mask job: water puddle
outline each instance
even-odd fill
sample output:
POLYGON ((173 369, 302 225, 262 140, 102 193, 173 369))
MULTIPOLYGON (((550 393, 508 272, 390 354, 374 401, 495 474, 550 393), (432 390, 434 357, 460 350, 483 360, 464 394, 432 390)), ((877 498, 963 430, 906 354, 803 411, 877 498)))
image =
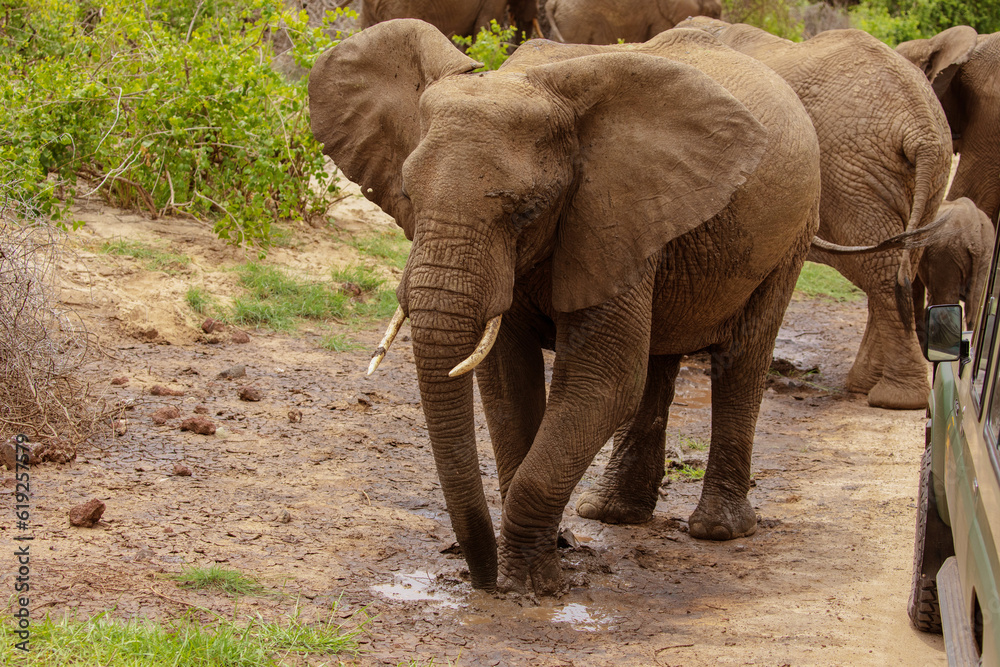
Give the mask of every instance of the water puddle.
POLYGON ((373 591, 393 600, 408 601, 428 601, 436 603, 436 606, 458 609, 460 605, 456 597, 437 587, 435 575, 422 571, 417 571, 409 574, 395 574, 393 583, 377 585, 370 587, 373 591))
POLYGON ((593 632, 609 627, 614 619, 609 615, 603 614, 580 603, 570 603, 564 605, 549 607, 541 606, 522 610, 523 615, 527 618, 539 621, 568 624, 574 630, 586 632, 593 632))

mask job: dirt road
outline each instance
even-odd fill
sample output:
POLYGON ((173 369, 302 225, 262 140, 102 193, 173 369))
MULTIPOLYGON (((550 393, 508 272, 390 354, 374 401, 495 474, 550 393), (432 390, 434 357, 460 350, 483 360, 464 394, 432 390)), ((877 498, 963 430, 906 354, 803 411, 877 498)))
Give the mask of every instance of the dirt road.
MULTIPOLYGON (((757 429, 751 499, 761 518, 757 535, 721 544, 691 540, 684 523, 697 502, 701 484, 674 470, 664 485, 654 520, 641 526, 608 526, 576 517, 572 501, 563 520, 578 544, 562 549, 564 570, 575 586, 559 600, 498 600, 471 590, 444 508, 421 412, 407 330, 373 378, 362 372, 381 332, 377 326, 350 333, 367 349, 336 353, 319 348, 320 329, 286 335, 252 330, 249 344, 208 343, 182 300, 185 288, 195 283, 220 292, 235 289, 225 267, 243 259, 192 222, 154 222, 93 209, 83 239, 124 237, 159 241, 194 257, 193 267, 177 276, 145 271, 133 262, 84 251, 65 263, 65 300, 76 305, 113 355, 93 371, 96 382, 124 375, 129 384, 108 389, 119 399, 132 402, 126 435, 82 451, 74 464, 37 466, 32 475, 38 538, 32 552, 37 593, 34 614, 94 613, 114 607, 117 617, 167 617, 199 607, 277 619, 298 607, 304 618, 324 618, 337 603, 336 617, 346 619, 363 607, 371 617, 356 664, 567 665, 944 665, 941 639, 914 632, 906 619, 918 460, 922 449, 924 413, 879 411, 841 389, 865 322, 865 304, 794 298, 774 354, 801 368, 820 367, 807 383, 776 379, 766 394, 757 429), (179 588, 163 574, 213 562, 240 570, 282 594, 239 599, 179 588), (171 404, 186 418, 199 408, 224 431, 210 437, 179 430, 180 418, 154 425, 151 413, 171 404), (107 503, 104 525, 90 529, 69 527, 68 508, 95 497, 107 503), (237 391, 248 384, 262 391, 261 401, 241 401, 237 391), (148 392, 155 383, 185 392, 180 396, 153 397, 148 392), (247 375, 227 380, 218 374, 239 363, 247 375), (144 326, 159 329, 153 342, 139 340, 144 326), (178 461, 191 468, 191 477, 172 474, 178 461)), ((675 457, 703 468, 709 432, 709 381, 704 360, 691 358, 682 370, 667 432, 675 457)), ((274 251, 269 260, 317 276, 355 258, 325 232, 303 229, 297 247, 274 251)), ((481 465, 495 521, 499 520, 499 496, 488 433, 481 415, 477 418, 481 465)), ((348 204, 339 221, 346 230, 364 223, 361 204, 348 204)), ((577 491, 598 478, 608 450, 603 451, 577 491)), ((0 534, 8 545, 12 530, 5 524, 0 534)))

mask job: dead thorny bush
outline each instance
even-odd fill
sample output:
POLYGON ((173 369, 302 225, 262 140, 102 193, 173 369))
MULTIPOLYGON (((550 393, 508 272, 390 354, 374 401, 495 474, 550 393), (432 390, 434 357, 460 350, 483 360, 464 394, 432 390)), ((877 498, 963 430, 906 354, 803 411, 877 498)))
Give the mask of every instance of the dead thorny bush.
POLYGON ((97 434, 99 427, 109 428, 113 407, 82 378, 82 369, 102 355, 95 339, 73 312, 58 308, 53 301, 55 267, 61 250, 59 231, 46 224, 25 222, 18 215, 19 211, 0 202, 0 437, 24 432, 32 441, 57 439, 76 446, 97 434))

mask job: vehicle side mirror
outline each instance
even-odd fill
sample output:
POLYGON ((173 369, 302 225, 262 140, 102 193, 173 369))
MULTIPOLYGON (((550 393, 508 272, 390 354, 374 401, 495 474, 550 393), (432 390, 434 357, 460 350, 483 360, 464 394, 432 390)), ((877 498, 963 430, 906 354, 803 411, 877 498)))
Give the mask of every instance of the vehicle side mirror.
POLYGON ((925 331, 926 335, 922 351, 926 359, 933 363, 961 360, 963 351, 962 324, 962 306, 956 305, 935 305, 926 309, 925 331))

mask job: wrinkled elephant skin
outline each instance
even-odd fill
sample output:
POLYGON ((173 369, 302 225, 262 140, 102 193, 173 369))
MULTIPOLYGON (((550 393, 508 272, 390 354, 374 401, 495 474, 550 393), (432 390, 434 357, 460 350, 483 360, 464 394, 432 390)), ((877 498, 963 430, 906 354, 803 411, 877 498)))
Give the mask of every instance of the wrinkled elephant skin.
MULTIPOLYGON (((820 238, 847 246, 873 245, 898 233, 930 225, 944 194, 951 162, 951 147, 947 122, 927 81, 891 49, 860 30, 828 30, 802 43, 793 43, 747 25, 695 18, 677 26, 704 29, 727 45, 760 60, 781 75, 797 93, 813 121, 820 142, 822 186, 820 238)), ((833 254, 814 248, 809 259, 833 266, 868 295, 869 318, 862 342, 847 380, 847 390, 868 394, 870 406, 885 408, 923 409, 929 392, 928 367, 921 353, 915 329, 911 286, 921 250, 899 250, 866 254, 833 254)))

